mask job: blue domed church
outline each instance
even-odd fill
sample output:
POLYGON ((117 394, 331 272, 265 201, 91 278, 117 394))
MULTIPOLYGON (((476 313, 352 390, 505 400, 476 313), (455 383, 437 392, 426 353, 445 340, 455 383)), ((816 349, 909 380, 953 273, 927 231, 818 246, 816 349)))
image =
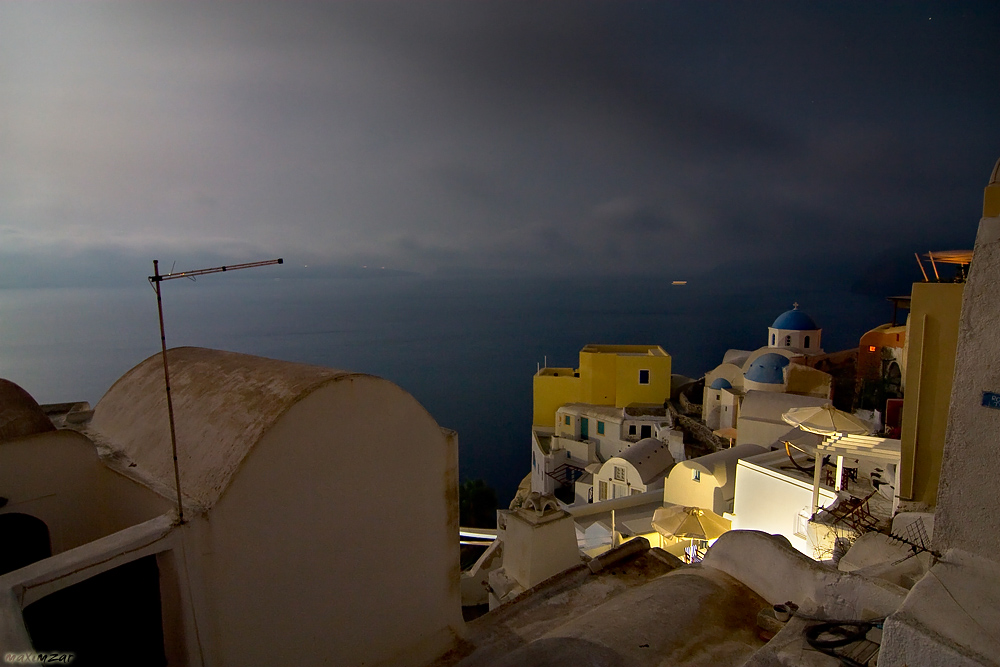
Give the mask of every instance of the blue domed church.
POLYGON ((798 309, 798 304, 794 303, 792 310, 786 311, 777 317, 769 328, 768 333, 768 347, 775 348, 792 349, 809 355, 822 354, 820 343, 821 330, 810 316, 798 309))
POLYGON ((832 379, 830 375, 810 367, 809 359, 825 354, 820 344, 822 330, 810 316, 801 310, 796 302, 791 309, 780 314, 768 328, 766 345, 753 351, 731 349, 726 352, 722 364, 706 374, 702 413, 705 424, 717 432, 736 428, 743 399, 748 392, 757 391, 827 399, 831 396, 832 379))

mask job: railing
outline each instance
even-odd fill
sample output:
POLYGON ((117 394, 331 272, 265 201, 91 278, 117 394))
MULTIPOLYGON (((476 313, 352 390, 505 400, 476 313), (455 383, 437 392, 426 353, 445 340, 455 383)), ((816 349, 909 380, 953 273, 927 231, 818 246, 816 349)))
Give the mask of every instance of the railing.
POLYGON ((497 539, 497 529, 469 528, 460 527, 460 544, 470 546, 488 546, 497 539))
POLYGON ((582 468, 569 464, 564 463, 546 474, 557 482, 562 485, 569 485, 575 483, 586 471, 582 468))

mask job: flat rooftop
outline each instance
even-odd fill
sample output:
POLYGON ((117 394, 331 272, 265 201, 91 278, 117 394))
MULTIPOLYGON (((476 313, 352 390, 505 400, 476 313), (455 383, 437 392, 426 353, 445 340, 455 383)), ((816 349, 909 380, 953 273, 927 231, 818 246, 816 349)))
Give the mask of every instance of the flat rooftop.
POLYGON ((581 351, 581 353, 594 353, 613 354, 625 356, 658 356, 665 357, 670 356, 659 345, 619 345, 587 344, 581 351))

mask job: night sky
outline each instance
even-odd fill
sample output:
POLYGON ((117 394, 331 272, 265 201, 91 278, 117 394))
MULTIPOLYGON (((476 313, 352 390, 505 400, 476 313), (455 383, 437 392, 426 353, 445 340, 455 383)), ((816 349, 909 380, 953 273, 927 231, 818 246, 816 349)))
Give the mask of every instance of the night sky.
POLYGON ((149 273, 149 259, 179 260, 178 268, 281 256, 300 269, 322 274, 377 269, 434 275, 655 276, 685 280, 718 270, 749 277, 780 270, 799 279, 865 283, 904 266, 914 280, 913 252, 972 247, 983 187, 1000 150, 1000 6, 996 2, 718 3, 574 2, 101 3, 29 2, 0 4, 0 287, 114 283, 149 273))

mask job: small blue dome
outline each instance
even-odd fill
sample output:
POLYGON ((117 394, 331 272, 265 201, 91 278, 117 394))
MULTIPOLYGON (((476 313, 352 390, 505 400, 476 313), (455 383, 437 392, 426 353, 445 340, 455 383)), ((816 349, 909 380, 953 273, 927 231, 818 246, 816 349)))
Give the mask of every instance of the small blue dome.
POLYGON ((730 382, 724 378, 718 376, 709 386, 709 388, 715 390, 728 389, 733 388, 730 382))
POLYGON ((771 327, 776 329, 805 331, 818 330, 819 328, 810 316, 798 310, 797 303, 794 308, 781 314, 773 323, 771 327))
POLYGON ((745 379, 765 384, 784 384, 784 379, 782 369, 790 363, 788 358, 782 355, 775 353, 768 353, 762 355, 754 360, 745 374, 745 379))

